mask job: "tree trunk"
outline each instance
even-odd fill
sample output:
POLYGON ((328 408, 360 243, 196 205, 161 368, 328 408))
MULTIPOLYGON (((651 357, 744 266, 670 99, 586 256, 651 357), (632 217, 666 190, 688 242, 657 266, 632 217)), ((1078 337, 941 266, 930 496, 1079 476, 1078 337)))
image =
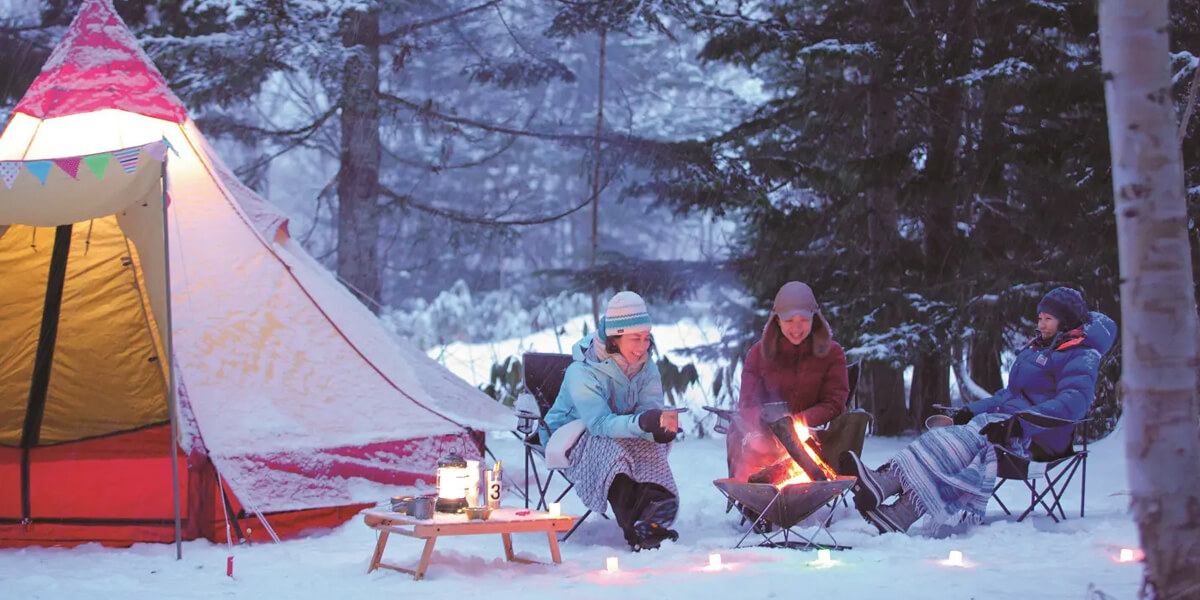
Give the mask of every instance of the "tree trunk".
POLYGON ((1106 95, 1122 282, 1121 287, 1123 334, 1123 388, 1126 442, 1131 500, 1145 554, 1144 591, 1157 600, 1200 597, 1200 479, 1195 474, 1200 455, 1196 398, 1197 320, 1184 191, 1182 159, 1171 98, 1171 76, 1168 60, 1168 0, 1102 0, 1100 4, 1101 55, 1106 78, 1106 95))
POLYGON ((863 365, 856 393, 862 407, 872 413, 874 426, 873 431, 875 435, 902 435, 909 426, 906 406, 905 389, 902 371, 884 362, 867 362, 863 365))
MULTIPOLYGON (((900 269, 894 267, 898 238, 898 209, 895 188, 889 183, 881 183, 867 190, 869 251, 868 260, 868 293, 874 305, 881 307, 876 321, 880 330, 888 330, 899 324, 894 301, 885 301, 885 296, 894 293, 900 269)), ((874 415, 876 435, 900 435, 907 426, 905 390, 902 371, 886 362, 864 362, 860 387, 856 392, 861 404, 874 415)), ((890 84, 890 64, 883 63, 871 78, 867 95, 868 109, 866 129, 866 148, 871 161, 876 164, 885 163, 894 148, 896 132, 896 95, 890 84)))
POLYGON ((941 412, 932 406, 936 404, 950 405, 949 390, 949 363, 946 356, 938 352, 923 352, 918 355, 913 372, 908 413, 913 427, 920 428, 927 417, 941 412))
POLYGON ((988 331, 979 331, 970 341, 968 361, 970 378, 981 387, 993 394, 1003 388, 1001 369, 1000 351, 1001 345, 998 339, 988 331))
MULTIPOLYGON (((597 261, 598 245, 599 201, 601 165, 601 136, 603 129, 604 87, 607 40, 606 29, 602 27, 599 33, 599 43, 597 109, 593 152, 592 189, 592 206, 591 239, 589 262, 589 267, 594 269, 597 261)), ((599 327, 599 314, 600 310, 599 293, 596 289, 592 291, 592 299, 593 322, 599 327)))
POLYGON ((338 177, 338 227, 337 272, 353 293, 373 309, 377 309, 381 291, 378 242, 379 234, 379 174, 381 150, 380 131, 380 111, 377 93, 379 86, 379 17, 377 11, 346 13, 342 24, 343 44, 349 54, 344 67, 342 83, 340 171, 338 177))

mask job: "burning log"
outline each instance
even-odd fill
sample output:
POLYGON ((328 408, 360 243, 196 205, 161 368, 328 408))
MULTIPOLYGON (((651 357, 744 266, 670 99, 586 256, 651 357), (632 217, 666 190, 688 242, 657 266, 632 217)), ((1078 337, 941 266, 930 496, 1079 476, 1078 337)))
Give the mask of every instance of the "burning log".
POLYGON ((748 483, 767 483, 772 485, 776 485, 790 479, 795 475, 794 470, 794 461, 789 457, 785 457, 779 461, 760 470, 749 476, 748 483))
POLYGON ((797 433, 796 429, 803 426, 794 423, 790 416, 772 421, 768 426, 786 450, 791 459, 797 464, 812 481, 825 481, 833 477, 827 475, 825 471, 829 467, 820 464, 820 460, 813 449, 805 443, 797 433))

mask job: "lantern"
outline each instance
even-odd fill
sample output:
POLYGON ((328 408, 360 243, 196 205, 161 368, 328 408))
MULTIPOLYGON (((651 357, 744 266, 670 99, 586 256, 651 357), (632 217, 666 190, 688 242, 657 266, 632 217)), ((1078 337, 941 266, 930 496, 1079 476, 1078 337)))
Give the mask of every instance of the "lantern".
POLYGON ((439 460, 436 473, 437 500, 435 506, 437 512, 450 513, 460 513, 467 507, 466 493, 469 482, 468 463, 463 457, 455 453, 451 453, 439 460))

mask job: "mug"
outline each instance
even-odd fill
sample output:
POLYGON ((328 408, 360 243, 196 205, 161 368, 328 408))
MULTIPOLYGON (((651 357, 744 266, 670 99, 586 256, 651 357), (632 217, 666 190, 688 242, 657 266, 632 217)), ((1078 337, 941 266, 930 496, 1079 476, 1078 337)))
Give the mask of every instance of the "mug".
POLYGON ((436 496, 422 496, 412 499, 409 505, 408 515, 416 519, 429 519, 433 518, 435 500, 436 496))
POLYGON ((954 420, 949 416, 940 414, 936 414, 928 417, 925 421, 925 427, 928 429, 932 429, 940 427, 949 426, 954 424, 954 420))
POLYGON ((406 514, 410 511, 410 506, 414 498, 410 496, 392 496, 390 502, 392 511, 402 514, 406 514))

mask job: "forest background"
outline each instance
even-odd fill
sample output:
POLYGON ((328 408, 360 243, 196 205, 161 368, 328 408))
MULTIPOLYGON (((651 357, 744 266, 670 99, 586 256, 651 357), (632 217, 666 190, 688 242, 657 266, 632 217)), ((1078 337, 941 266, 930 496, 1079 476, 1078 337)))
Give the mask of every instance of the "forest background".
MULTIPOLYGON (((857 399, 876 416, 876 434, 912 431, 936 405, 957 397, 975 396, 1001 388, 1001 356, 1032 334, 1037 299, 1059 284, 1080 288, 1093 308, 1118 318, 1120 272, 1095 1, 885 0, 730 1, 444 0, 115 0, 114 4, 209 137, 245 182, 290 214, 292 233, 390 326, 426 347, 457 341, 484 342, 556 326, 577 314, 597 311, 612 291, 632 288, 647 297, 659 322, 703 312, 722 321, 726 338, 692 352, 725 365, 712 381, 696 381, 694 369, 666 368, 671 385, 704 385, 724 405, 736 395, 737 363, 760 333, 775 290, 791 278, 811 283, 848 354, 863 364, 857 399)), ((78 8, 77 1, 0 0, 0 122, 6 120, 78 8)), ((1200 118, 1193 118, 1200 81, 1200 0, 1176 0, 1171 6, 1172 99, 1180 119, 1193 265, 1200 250, 1200 118)), ((1107 356, 1092 431, 1102 436, 1120 415, 1120 351, 1107 356)), ((496 367, 494 395, 510 399, 515 360, 496 367)))

